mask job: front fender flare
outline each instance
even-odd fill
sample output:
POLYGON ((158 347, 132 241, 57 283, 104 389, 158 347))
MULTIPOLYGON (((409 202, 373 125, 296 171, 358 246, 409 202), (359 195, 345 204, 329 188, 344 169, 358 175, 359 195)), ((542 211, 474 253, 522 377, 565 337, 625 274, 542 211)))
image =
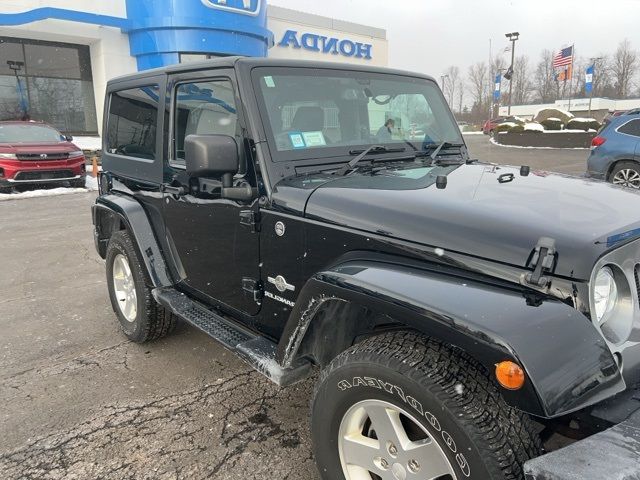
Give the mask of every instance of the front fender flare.
POLYGON ((277 355, 281 364, 288 365, 296 359, 299 346, 322 303, 332 298, 358 304, 396 319, 406 326, 464 350, 493 374, 497 362, 510 359, 523 366, 527 375, 525 386, 517 391, 502 390, 503 396, 508 403, 530 414, 548 418, 560 416, 596 403, 625 389, 625 384, 614 358, 604 341, 586 317, 572 307, 556 299, 544 297, 533 303, 517 285, 512 289, 412 267, 368 261, 352 261, 316 274, 307 283, 301 292, 284 331, 277 355))

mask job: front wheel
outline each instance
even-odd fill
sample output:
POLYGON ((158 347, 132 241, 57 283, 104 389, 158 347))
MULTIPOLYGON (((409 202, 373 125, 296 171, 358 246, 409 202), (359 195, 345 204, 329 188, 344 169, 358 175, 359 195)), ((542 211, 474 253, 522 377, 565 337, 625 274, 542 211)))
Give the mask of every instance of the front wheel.
POLYGON ((541 443, 529 418, 506 404, 484 370, 462 352, 412 333, 402 332, 373 337, 351 348, 336 358, 323 373, 318 384, 312 408, 312 434, 316 459, 322 477, 327 480, 430 479, 510 480, 523 478, 522 467, 525 461, 541 453, 541 443))

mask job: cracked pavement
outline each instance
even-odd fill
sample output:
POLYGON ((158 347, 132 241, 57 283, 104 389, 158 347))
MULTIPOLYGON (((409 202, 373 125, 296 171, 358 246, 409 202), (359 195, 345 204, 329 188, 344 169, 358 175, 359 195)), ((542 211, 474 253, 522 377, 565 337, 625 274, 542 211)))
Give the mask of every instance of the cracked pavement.
POLYGON ((0 469, 1 479, 249 479, 318 479, 311 453, 308 414, 314 379, 281 390, 201 332, 181 324, 173 334, 160 341, 139 345, 129 342, 121 334, 107 298, 103 262, 94 251, 89 209, 94 193, 1 202, 0 207, 0 243, 3 255, 0 283, 0 469))

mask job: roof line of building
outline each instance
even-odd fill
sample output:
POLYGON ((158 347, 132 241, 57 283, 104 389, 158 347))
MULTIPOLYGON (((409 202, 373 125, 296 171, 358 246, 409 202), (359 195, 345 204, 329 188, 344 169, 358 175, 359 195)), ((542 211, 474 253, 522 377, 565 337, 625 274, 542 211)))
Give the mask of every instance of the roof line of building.
POLYGON ((319 15, 303 12, 273 5, 267 5, 267 16, 270 18, 306 24, 311 26, 341 31, 347 33, 356 34, 386 40, 386 30, 383 29, 336 19, 319 15))

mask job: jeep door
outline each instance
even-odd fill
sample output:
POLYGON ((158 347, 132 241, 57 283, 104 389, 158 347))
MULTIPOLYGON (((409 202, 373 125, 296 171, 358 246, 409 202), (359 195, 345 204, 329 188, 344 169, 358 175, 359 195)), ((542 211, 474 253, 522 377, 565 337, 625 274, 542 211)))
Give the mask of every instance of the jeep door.
MULTIPOLYGON (((220 134, 234 137, 241 150, 241 160, 251 153, 244 150, 242 115, 233 71, 225 69, 183 73, 171 76, 168 81, 167 92, 169 115, 167 158, 164 174, 164 216, 166 237, 177 267, 182 289, 208 303, 249 315, 255 315, 259 310, 258 284, 259 272, 259 235, 251 224, 252 215, 258 205, 223 198, 215 187, 210 193, 200 193, 197 180, 186 175, 184 146, 186 137, 191 134, 203 135, 220 134)), ((234 178, 234 185, 257 184, 251 162, 241 161, 239 172, 234 178)), ((206 179, 215 184, 221 179, 206 179)))

